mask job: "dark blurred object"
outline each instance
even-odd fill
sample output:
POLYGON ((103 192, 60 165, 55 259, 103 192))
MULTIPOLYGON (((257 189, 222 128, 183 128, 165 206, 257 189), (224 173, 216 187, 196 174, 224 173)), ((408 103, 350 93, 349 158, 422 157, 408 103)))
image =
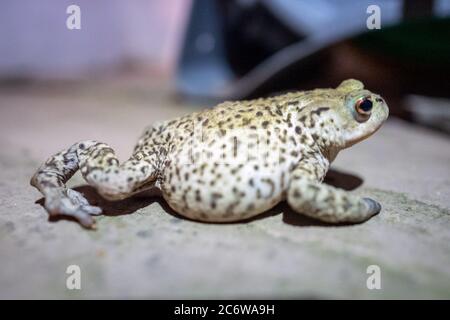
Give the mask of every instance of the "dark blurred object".
POLYGON ((412 121, 450 135, 450 100, 448 99, 433 98, 424 96, 412 95, 406 96, 406 108, 410 113, 412 121))
POLYGON ((412 93, 445 96, 450 95, 450 18, 435 19, 431 18, 417 18, 394 26, 361 35, 355 39, 354 43, 368 52, 371 56, 389 64, 393 74, 398 74, 397 78, 401 81, 401 91, 405 93, 412 93))
POLYGON ((193 4, 177 71, 177 82, 178 92, 185 97, 217 100, 249 98, 289 90, 309 89, 320 86, 336 86, 343 78, 354 77, 365 82, 367 86, 388 96, 393 113, 408 118, 408 113, 402 106, 402 97, 404 93, 427 94, 446 96, 450 93, 448 71, 450 67, 450 20, 444 16, 450 13, 450 3, 445 1, 403 1, 399 0, 357 1, 340 0, 297 1, 277 0, 265 1, 235 0, 227 1, 195 0, 193 4), (367 30, 366 21, 371 14, 366 11, 369 5, 378 5, 381 10, 381 30, 367 30))

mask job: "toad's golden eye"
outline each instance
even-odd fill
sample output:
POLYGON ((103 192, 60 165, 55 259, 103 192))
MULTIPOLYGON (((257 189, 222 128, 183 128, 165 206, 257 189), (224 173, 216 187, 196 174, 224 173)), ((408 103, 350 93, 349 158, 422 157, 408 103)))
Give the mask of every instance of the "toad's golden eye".
POLYGON ((355 109, 359 115, 366 116, 366 117, 370 116, 373 106, 373 104, 369 97, 364 97, 359 99, 358 99, 355 104, 355 109))

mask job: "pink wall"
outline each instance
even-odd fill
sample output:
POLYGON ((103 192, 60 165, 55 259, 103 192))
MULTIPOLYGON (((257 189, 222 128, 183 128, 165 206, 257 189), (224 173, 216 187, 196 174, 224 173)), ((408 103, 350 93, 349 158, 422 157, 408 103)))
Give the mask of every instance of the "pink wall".
POLYGON ((0 7, 0 77, 19 76, 42 78, 75 78, 117 69, 126 62, 135 62, 171 71, 174 65, 180 40, 190 6, 190 0, 35 0, 2 0, 0 7), (81 30, 67 30, 66 25, 66 9, 71 3, 81 7, 81 30))

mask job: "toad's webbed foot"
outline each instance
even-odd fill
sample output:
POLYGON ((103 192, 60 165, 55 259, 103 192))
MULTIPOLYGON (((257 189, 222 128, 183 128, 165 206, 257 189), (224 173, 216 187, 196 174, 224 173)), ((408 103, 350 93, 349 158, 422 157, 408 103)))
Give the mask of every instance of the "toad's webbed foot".
POLYGON ((56 216, 61 215, 73 217, 83 226, 87 228, 95 228, 95 222, 92 216, 95 215, 99 215, 102 213, 102 209, 98 207, 90 205, 81 193, 71 189, 62 188, 58 190, 55 190, 45 198, 45 207, 51 216, 56 216))
POLYGON ((368 214, 370 217, 377 214, 381 211, 382 208, 380 203, 375 200, 366 197, 361 200, 366 203, 368 209, 367 210, 368 214))

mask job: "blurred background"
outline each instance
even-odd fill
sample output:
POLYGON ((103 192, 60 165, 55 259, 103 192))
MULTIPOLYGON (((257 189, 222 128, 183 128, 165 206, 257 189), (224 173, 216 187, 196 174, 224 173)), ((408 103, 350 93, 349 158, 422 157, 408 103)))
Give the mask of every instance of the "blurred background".
MULTIPOLYGON (((449 72, 450 68, 450 1, 442 0, 316 1, 313 5, 307 1, 273 0, 269 1, 241 0, 224 1, 159 1, 131 0, 125 5, 121 0, 103 1, 61 1, 43 0, 38 4, 30 0, 13 1, 7 0, 2 3, 0 38, 0 84, 4 87, 19 87, 45 81, 59 84, 93 80, 118 79, 125 76, 152 82, 168 81, 171 93, 189 101, 211 103, 227 99, 240 99, 268 95, 288 90, 298 90, 334 86, 344 78, 353 77, 361 80, 374 91, 382 92, 391 103, 392 114, 448 132, 448 108, 425 106, 423 96, 448 98, 450 90, 449 72), (71 14, 65 10, 72 4, 79 5, 81 29, 68 29, 65 24, 71 14)), ((442 101, 434 101, 430 105, 443 105, 442 101)))
POLYGON ((78 1, 61 1, 45 0, 37 2, 30 0, 11 1, 7 0, 2 2, 1 14, 2 26, 0 35, 2 40, 1 45, 0 71, 3 79, 34 79, 38 80, 83 79, 117 74, 138 65, 145 66, 165 73, 173 71, 179 46, 191 6, 191 1, 154 1, 132 0, 124 4, 122 0, 78 1), (71 14, 65 10, 71 5, 78 5, 80 9, 81 30, 68 29, 65 22, 71 14))
POLYGON ((0 7, 0 182, 1 205, 0 228, 0 261, 6 261, 0 274, 0 288, 12 288, 10 292, 0 289, 0 297, 36 297, 44 291, 44 297, 180 297, 323 297, 366 298, 389 297, 450 297, 450 254, 448 245, 450 168, 450 0, 319 0, 313 1, 291 0, 2 0, 0 7), (359 173, 356 181, 364 182, 364 191, 386 205, 385 220, 347 230, 317 225, 307 219, 299 221, 285 206, 274 211, 286 213, 281 220, 293 230, 272 219, 254 222, 266 235, 252 231, 251 226, 207 226, 184 221, 182 227, 159 212, 171 211, 162 204, 124 202, 100 219, 108 232, 98 236, 87 235, 70 222, 47 223, 44 209, 34 203, 40 196, 28 186, 28 179, 42 161, 55 152, 83 139, 96 139, 111 144, 122 161, 128 157, 138 136, 146 125, 208 107, 225 100, 246 99, 320 87, 334 87, 347 78, 360 79, 369 90, 382 94, 390 108, 390 119, 379 133, 347 155, 339 156, 336 166, 359 173), (73 259, 91 268, 91 290, 78 295, 56 287, 50 273, 57 273, 73 259), (365 262, 389 266, 391 286, 382 294, 367 291, 364 285, 365 262), (80 29, 67 28, 74 18, 71 4, 80 7, 80 29), (219 278, 202 271, 215 262, 223 276, 219 278), (153 235, 157 226, 170 235, 153 235), (420 233, 412 227, 417 224, 423 225, 420 233), (20 274, 27 274, 26 281, 18 281, 20 274), (148 247, 149 240, 162 248, 148 247), (367 238, 359 244, 350 239, 367 238), (170 277, 159 276, 164 271, 170 272, 170 277), (220 258, 214 257, 217 252, 226 252, 220 258), (323 261, 333 264, 328 270, 323 261), (31 265, 37 273, 27 272, 31 265), (136 210, 142 215, 128 215, 136 210), (285 276, 276 275, 281 268, 285 276))

